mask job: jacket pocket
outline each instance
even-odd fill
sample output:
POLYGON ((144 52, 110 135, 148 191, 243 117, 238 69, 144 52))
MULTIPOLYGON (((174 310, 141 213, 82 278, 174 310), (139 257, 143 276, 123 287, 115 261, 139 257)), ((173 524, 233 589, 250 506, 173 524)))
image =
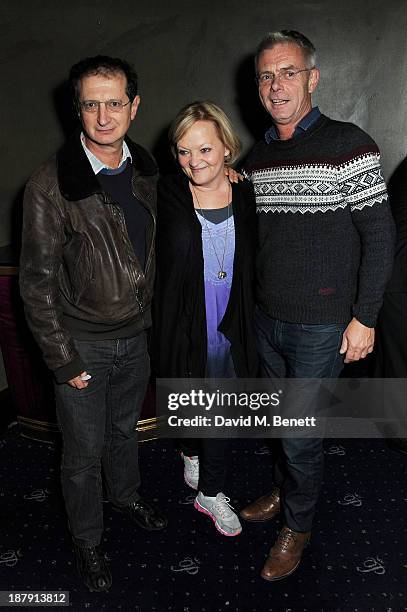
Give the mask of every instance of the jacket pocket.
POLYGON ((89 286, 92 280, 93 268, 93 248, 86 234, 80 233, 74 233, 63 251, 63 267, 62 276, 63 274, 62 284, 67 292, 67 295, 73 303, 78 304, 83 294, 89 286))

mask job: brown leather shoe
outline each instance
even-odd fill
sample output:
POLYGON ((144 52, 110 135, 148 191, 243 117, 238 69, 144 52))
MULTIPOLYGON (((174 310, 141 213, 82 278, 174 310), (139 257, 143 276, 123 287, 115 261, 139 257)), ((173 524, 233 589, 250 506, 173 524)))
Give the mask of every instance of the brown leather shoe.
POLYGON ((286 577, 293 573, 297 568, 300 562, 303 550, 310 538, 311 531, 303 533, 294 531, 284 525, 279 534, 276 542, 270 551, 261 573, 261 577, 269 581, 276 581, 286 577))
POLYGON ((240 515, 244 520, 254 522, 263 522, 273 519, 280 511, 280 494, 279 489, 275 487, 270 493, 261 497, 249 505, 240 512, 240 515))

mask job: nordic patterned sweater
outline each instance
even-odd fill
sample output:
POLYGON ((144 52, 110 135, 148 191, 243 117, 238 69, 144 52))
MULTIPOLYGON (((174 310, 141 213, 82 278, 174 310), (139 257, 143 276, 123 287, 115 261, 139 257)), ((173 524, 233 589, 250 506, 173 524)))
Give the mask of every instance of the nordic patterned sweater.
POLYGON ((303 135, 287 140, 274 140, 258 143, 251 152, 245 166, 245 171, 254 186, 259 225, 259 241, 257 261, 257 301, 260 308, 270 316, 288 322, 308 324, 348 323, 353 316, 366 326, 374 327, 381 304, 386 282, 390 276, 393 260, 394 227, 387 199, 387 191, 381 171, 379 150, 374 141, 362 130, 353 124, 336 121, 322 115, 303 135))

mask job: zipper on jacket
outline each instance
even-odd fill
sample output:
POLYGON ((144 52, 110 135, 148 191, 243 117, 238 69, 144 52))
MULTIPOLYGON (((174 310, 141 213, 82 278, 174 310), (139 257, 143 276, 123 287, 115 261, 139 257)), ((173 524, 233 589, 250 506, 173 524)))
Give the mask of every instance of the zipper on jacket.
MULTIPOLYGON (((112 208, 113 216, 117 218, 120 224, 121 230, 122 235, 124 240, 127 245, 127 249, 131 248, 133 252, 133 248, 128 237, 126 233, 126 228, 124 216, 121 208, 119 204, 114 202, 110 202, 105 200, 107 204, 112 208)), ((133 290, 139 309, 140 313, 142 313, 144 308, 143 304, 140 298, 136 274, 134 269, 128 268, 130 278, 132 282, 133 290)), ((139 278, 143 273, 142 271, 138 274, 139 278)), ((133 260, 137 262, 137 259, 133 260)), ((140 269, 141 271, 141 267, 139 263, 140 269)), ((136 258, 135 253, 134 256, 136 258)))
POLYGON ((156 219, 146 199, 140 195, 135 187, 133 180, 132 181, 132 192, 135 197, 142 202, 144 202, 153 222, 152 233, 152 237, 151 244, 145 268, 144 274, 147 279, 147 274, 149 266, 151 262, 154 249, 154 239, 156 232, 156 219))

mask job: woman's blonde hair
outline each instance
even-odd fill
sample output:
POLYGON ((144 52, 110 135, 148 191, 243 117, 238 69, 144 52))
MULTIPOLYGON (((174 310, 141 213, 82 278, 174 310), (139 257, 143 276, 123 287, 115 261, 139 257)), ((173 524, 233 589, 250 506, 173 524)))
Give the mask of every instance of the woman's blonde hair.
POLYGON ((237 160, 241 151, 241 143, 229 119, 222 109, 213 102, 207 100, 205 101, 196 101, 187 105, 180 110, 171 125, 169 132, 172 153, 176 159, 178 154, 177 145, 179 141, 193 124, 198 121, 210 121, 214 123, 220 139, 226 148, 230 150, 229 155, 225 156, 225 165, 230 166, 237 160))

